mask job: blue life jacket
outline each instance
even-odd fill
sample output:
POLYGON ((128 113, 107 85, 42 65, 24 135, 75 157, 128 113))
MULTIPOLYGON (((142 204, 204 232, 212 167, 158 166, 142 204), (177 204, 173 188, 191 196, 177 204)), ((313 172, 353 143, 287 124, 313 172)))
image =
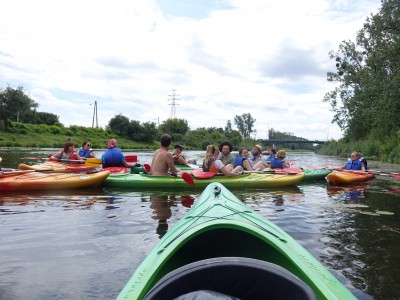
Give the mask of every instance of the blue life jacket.
POLYGON ((111 167, 124 166, 125 158, 121 151, 121 149, 117 147, 112 147, 114 148, 107 149, 104 154, 103 152, 102 159, 102 164, 103 168, 107 167, 111 167))
POLYGON ((284 163, 283 159, 274 158, 272 159, 271 160, 271 168, 283 168, 283 161, 284 163))
POLYGON ((358 159, 354 161, 351 160, 351 158, 349 158, 346 164, 346 165, 345 169, 348 170, 361 170, 362 166, 362 162, 358 159))
POLYGON ((242 156, 237 156, 235 159, 234 163, 234 167, 239 166, 244 167, 243 165, 243 161, 247 159, 246 158, 242 156))
POLYGON ((92 150, 93 149, 86 150, 85 151, 83 147, 80 148, 78 153, 80 157, 90 158, 90 154, 92 150))
POLYGON ((275 158, 275 154, 271 154, 267 157, 267 161, 271 162, 273 158, 274 159, 275 158))

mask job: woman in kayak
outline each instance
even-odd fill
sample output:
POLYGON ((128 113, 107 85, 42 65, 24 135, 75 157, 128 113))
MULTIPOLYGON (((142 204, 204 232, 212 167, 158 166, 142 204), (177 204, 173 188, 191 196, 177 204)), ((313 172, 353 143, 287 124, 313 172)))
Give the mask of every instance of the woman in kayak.
POLYGON ((72 160, 72 161, 76 160, 80 160, 82 159, 79 155, 74 148, 74 143, 70 141, 66 141, 68 142, 65 142, 64 147, 63 149, 54 155, 52 155, 49 157, 50 159, 61 160, 72 160))
POLYGON ((360 156, 358 152, 357 151, 353 151, 355 152, 352 152, 351 156, 343 167, 343 169, 348 170, 358 170, 365 171, 365 168, 363 163, 360 159, 360 156))
POLYGON ((290 164, 285 162, 284 160, 286 156, 286 154, 284 150, 280 150, 276 153, 276 157, 270 160, 272 161, 268 162, 268 166, 273 169, 278 168, 290 168, 290 164))
POLYGON ((82 143, 82 147, 79 149, 78 153, 80 157, 84 159, 91 158, 95 158, 95 155, 92 149, 91 150, 91 145, 90 141, 85 141, 82 143))
POLYGON ((224 165, 220 159, 216 159, 215 157, 217 149, 216 149, 214 145, 208 145, 207 147, 205 159, 203 162, 203 171, 208 172, 218 173, 222 173, 226 176, 237 176, 243 173, 243 168, 240 166, 233 168, 231 164, 224 165))

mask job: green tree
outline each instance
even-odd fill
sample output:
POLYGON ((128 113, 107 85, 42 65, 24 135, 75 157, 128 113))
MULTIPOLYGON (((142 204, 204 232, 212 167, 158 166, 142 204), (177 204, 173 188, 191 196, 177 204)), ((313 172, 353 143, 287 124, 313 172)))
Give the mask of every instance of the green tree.
POLYGON ((141 135, 139 141, 146 142, 152 142, 155 140, 156 140, 158 134, 158 130, 155 122, 144 122, 142 125, 142 130, 141 135))
POLYGON ((381 10, 367 19, 363 27, 357 34, 356 42, 344 41, 339 45, 339 50, 330 52, 330 58, 336 61, 336 72, 328 72, 327 77, 328 81, 340 84, 325 95, 323 101, 330 103, 334 114, 332 122, 336 122, 343 131, 346 139, 360 139, 373 132, 378 137, 382 137, 392 135, 400 129, 400 74, 400 60, 398 59, 400 51, 400 2, 396 0, 382 0, 381 10))
POLYGON ((52 125, 60 125, 59 118, 60 117, 52 113, 42 112, 35 112, 35 109, 34 111, 34 115, 33 120, 27 123, 41 124, 52 125))
POLYGON ((128 134, 129 130, 130 121, 127 117, 120 114, 111 119, 108 124, 108 128, 112 130, 114 132, 122 136, 128 137, 130 135, 128 134))
POLYGON ((256 120, 252 117, 250 113, 246 113, 241 115, 242 116, 236 115, 234 118, 234 122, 238 129, 238 130, 243 138, 244 139, 250 139, 251 135, 254 131, 253 127, 256 120))
POLYGON ((0 121, 2 126, 7 128, 9 123, 8 120, 23 122, 27 122, 32 119, 32 111, 38 107, 38 103, 33 100, 24 92, 23 87, 19 87, 16 89, 11 88, 10 86, 5 89, 0 89, 0 121))
POLYGON ((163 133, 167 133, 171 135, 173 137, 174 134, 178 134, 185 135, 189 130, 189 126, 187 120, 175 118, 170 118, 164 121, 163 121, 161 125, 159 126, 159 130, 163 133))

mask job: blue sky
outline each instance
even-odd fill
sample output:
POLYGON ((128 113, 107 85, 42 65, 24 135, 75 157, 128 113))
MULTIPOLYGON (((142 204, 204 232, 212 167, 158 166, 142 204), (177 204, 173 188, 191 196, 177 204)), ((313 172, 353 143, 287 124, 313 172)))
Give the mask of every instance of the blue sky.
POLYGON ((74 125, 91 126, 94 100, 98 103, 99 125, 103 127, 118 113, 141 122, 165 120, 170 116, 169 96, 174 88, 180 99, 176 108, 176 116, 187 120, 192 129, 200 127, 223 127, 237 115, 249 112, 256 120, 257 138, 266 138, 268 128, 292 133, 298 136, 312 139, 341 138, 340 128, 330 122, 333 115, 328 104, 322 102, 324 95, 335 87, 326 81, 326 72, 335 70, 335 62, 329 60, 328 51, 337 50, 341 41, 348 39, 355 40, 356 34, 371 13, 376 13, 380 7, 380 0, 310 0, 306 1, 288 0, 275 1, 257 0, 242 1, 236 0, 215 1, 141 0, 97 1, 7 0, 2 2, 0 14, 0 88, 22 86, 39 105, 39 110, 57 114, 65 126, 74 125))

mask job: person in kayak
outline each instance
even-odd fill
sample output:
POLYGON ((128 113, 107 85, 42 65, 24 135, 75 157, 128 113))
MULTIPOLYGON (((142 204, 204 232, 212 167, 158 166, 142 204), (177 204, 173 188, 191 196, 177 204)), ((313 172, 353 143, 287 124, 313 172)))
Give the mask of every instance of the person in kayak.
POLYGON ((72 160, 72 161, 76 160, 80 160, 82 159, 74 148, 74 143, 70 141, 66 141, 68 142, 65 142, 64 147, 63 149, 54 155, 52 155, 49 157, 50 159, 59 160, 72 160))
POLYGON ((173 155, 168 151, 172 141, 171 135, 165 134, 161 138, 160 142, 161 146, 160 149, 156 150, 153 156, 151 164, 151 168, 150 175, 165 176, 169 175, 169 170, 174 174, 178 174, 178 175, 182 174, 181 170, 175 167, 173 157, 173 155))
POLYGON ((95 154, 94 153, 92 148, 91 150, 91 145, 90 141, 85 141, 82 143, 82 147, 79 150, 78 152, 79 156, 83 159, 91 158, 95 158, 95 154))
POLYGON ((248 161, 253 171, 254 170, 259 170, 259 171, 263 170, 266 166, 266 162, 264 162, 262 155, 262 149, 260 145, 255 145, 252 150, 252 154, 248 159, 248 161))
POLYGON ((268 148, 268 153, 269 153, 268 157, 266 159, 267 162, 270 162, 274 157, 275 159, 276 153, 276 149, 274 148, 270 148, 269 150, 268 148))
POLYGON ((358 152, 356 151, 355 151, 351 153, 351 157, 348 159, 346 163, 343 167, 343 169, 348 170, 358 170, 365 171, 365 169, 364 165, 360 159, 360 156, 358 152))
POLYGON ((268 168, 274 169, 279 168, 290 168, 290 164, 285 162, 284 160, 286 156, 286 154, 284 150, 280 150, 276 153, 276 157, 272 159, 267 164, 268 168))
POLYGON ((216 149, 214 145, 208 145, 206 151, 205 159, 204 159, 202 167, 204 172, 222 173, 226 176, 237 176, 243 173, 243 169, 240 165, 234 168, 231 164, 224 165, 222 161, 219 159, 215 157, 215 153, 220 149, 216 149))
POLYGON ((239 149, 239 154, 236 158, 234 162, 234 167, 241 166, 244 170, 251 171, 255 170, 258 171, 262 171, 265 167, 264 163, 261 161, 257 162, 254 166, 252 166, 248 159, 248 149, 244 147, 243 147, 239 149))
POLYGON ((235 158, 236 157, 232 154, 230 153, 233 151, 233 147, 232 144, 226 141, 226 142, 221 143, 219 146, 219 150, 220 154, 219 153, 219 158, 225 166, 229 164, 233 165, 235 158))
POLYGON ((366 172, 368 169, 368 165, 367 161, 363 156, 362 152, 359 150, 357 151, 360 158, 360 160, 363 164, 366 172))
POLYGON ((102 159, 102 164, 103 168, 110 167, 121 167, 123 166, 127 168, 133 168, 135 165, 135 163, 128 163, 125 158, 120 148, 117 147, 117 141, 114 139, 110 139, 107 143, 107 145, 108 149, 104 152, 101 159, 102 159))

